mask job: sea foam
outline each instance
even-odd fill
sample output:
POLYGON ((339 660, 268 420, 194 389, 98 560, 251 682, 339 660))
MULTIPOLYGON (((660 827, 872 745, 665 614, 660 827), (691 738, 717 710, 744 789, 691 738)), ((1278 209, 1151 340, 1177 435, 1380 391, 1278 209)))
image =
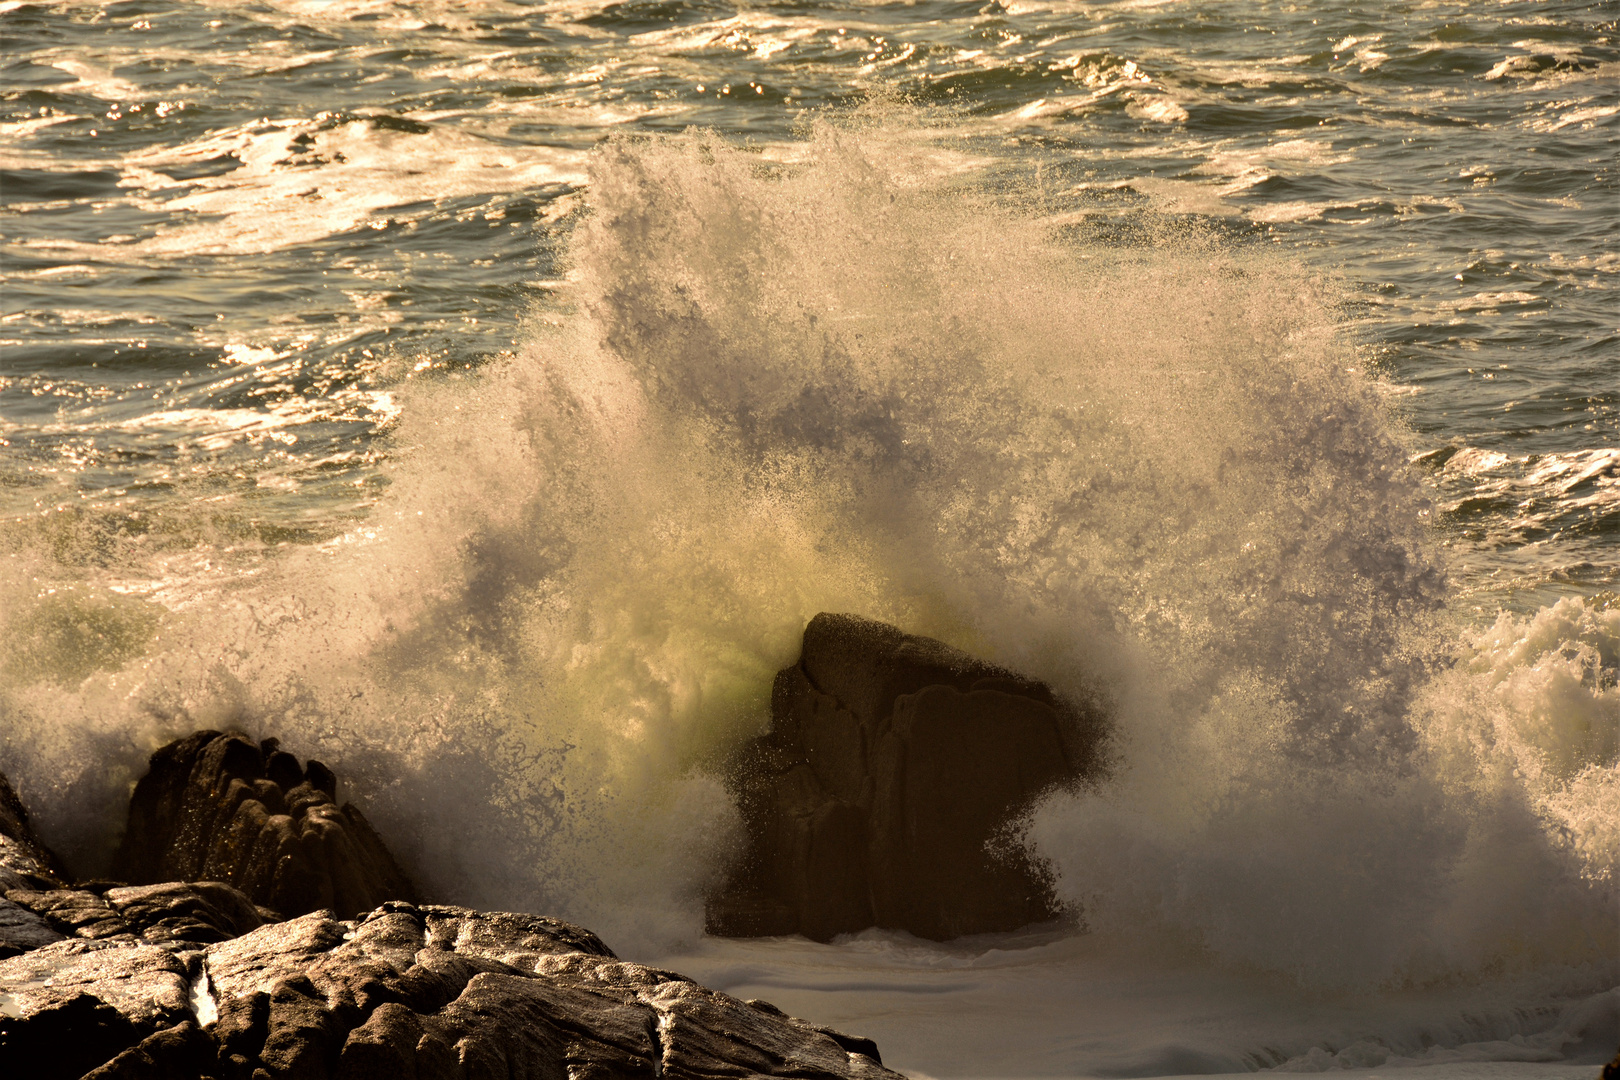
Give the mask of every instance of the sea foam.
POLYGON ((631 954, 697 939, 702 898, 736 848, 737 816, 713 770, 721 755, 765 725, 771 675, 794 658, 802 625, 819 610, 858 612, 928 634, 1107 704, 1117 718, 1111 779, 1083 791, 1054 793, 1021 828, 1079 920, 1098 936, 1152 933, 1218 963, 1315 988, 1426 984, 1507 971, 1588 970, 1595 989, 1614 979, 1616 631, 1612 612, 1570 601, 1462 640, 1405 437, 1336 330, 1333 287, 1275 256, 1183 229, 1108 239, 1063 231, 1014 190, 975 190, 928 164, 937 132, 909 117, 816 123, 789 164, 703 134, 610 142, 592 158, 588 202, 570 238, 570 285, 536 314, 519 355, 468 380, 399 387, 392 488, 365 524, 330 545, 292 550, 247 577, 197 582, 153 616, 128 614, 83 558, 73 604, 41 600, 55 555, 17 552, 3 630, 26 645, 77 618, 135 621, 140 642, 87 673, 6 670, 4 759, 51 839, 88 872, 103 860, 146 752, 195 726, 238 726, 334 764, 430 897, 576 918, 631 954))

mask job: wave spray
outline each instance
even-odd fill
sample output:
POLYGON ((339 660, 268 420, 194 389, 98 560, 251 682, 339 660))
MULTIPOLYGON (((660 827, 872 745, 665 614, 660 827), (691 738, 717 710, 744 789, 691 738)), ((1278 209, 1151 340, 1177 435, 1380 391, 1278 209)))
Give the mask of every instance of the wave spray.
MULTIPOLYGON (((1115 718, 1112 776, 1090 790, 1053 793, 1022 826, 1029 847, 1094 934, 1154 933, 1232 964, 1320 987, 1382 985, 1614 962, 1620 784, 1616 774, 1620 613, 1571 601, 1458 641, 1423 496, 1398 425, 1336 331, 1331 290, 1279 258, 1181 230, 1108 242, 952 180, 948 133, 904 119, 815 124, 803 143, 769 156, 705 135, 610 143, 594 156, 588 198, 570 239, 571 281, 516 357, 467 381, 403 386, 391 489, 368 523, 334 544, 286 552, 252 575, 138 612, 145 646, 88 674, 6 670, 4 763, 70 856, 93 869, 146 752, 197 725, 235 725, 322 757, 341 771, 430 897, 577 919, 631 953, 697 935, 702 900, 737 843, 737 820, 713 764, 767 722, 769 684, 818 610, 883 618, 1108 704, 1115 718)), ((15 588, 3 629, 18 638, 51 632, 33 586, 15 588)), ((48 555, 20 553, 36 581, 53 573, 48 555)))

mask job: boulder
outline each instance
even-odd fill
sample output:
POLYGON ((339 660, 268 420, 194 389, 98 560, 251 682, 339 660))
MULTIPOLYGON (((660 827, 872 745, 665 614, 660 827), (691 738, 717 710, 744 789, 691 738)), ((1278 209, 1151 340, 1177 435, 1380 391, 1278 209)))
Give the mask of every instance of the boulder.
POLYGON ((0 1020, 0 1071, 45 1077, 174 1077, 249 1080, 265 1076, 290 1080, 462 1080, 467 1077, 608 1078, 788 1076, 812 1080, 900 1080, 882 1064, 872 1041, 788 1017, 767 1003, 740 1001, 669 972, 621 961, 589 931, 544 917, 392 902, 350 921, 315 912, 198 948, 189 942, 67 938, 0 962, 0 985, 8 988, 0 1020))
MULTIPOLYGON (((806 1080, 902 1080, 884 1067, 872 1041, 798 1020, 761 1001, 739 1001, 670 972, 621 961, 590 931, 547 917, 390 901, 348 920, 321 909, 287 921, 227 883, 206 881, 135 885, 88 881, 73 889, 31 871, 22 888, 7 888, 0 902, 0 942, 12 942, 0 959, 0 1075, 55 1080, 462 1080, 483 1076, 571 1080, 642 1077, 699 1080, 749 1076, 789 1076, 806 1080)), ((234 737, 203 733, 161 751, 160 779, 183 771, 186 783, 172 786, 195 795, 191 777, 215 775, 240 783, 241 773, 195 765, 209 747, 234 737)), ((149 788, 143 824, 180 832, 198 805, 206 818, 213 802, 182 804, 168 819, 149 788)), ((309 767, 298 785, 275 781, 292 804, 310 796, 297 790, 317 769, 309 767)), ((216 750, 214 761, 243 753, 228 745, 216 750)), ((13 795, 10 821, 27 821, 13 795)))
POLYGON ((1107 726, 1098 706, 1061 700, 1044 684, 970 656, 937 641, 852 615, 820 614, 806 627, 800 662, 778 673, 773 689, 771 729, 739 750, 726 769, 747 826, 748 845, 730 878, 708 903, 708 932, 729 937, 800 933, 818 941, 871 927, 898 929, 938 941, 969 934, 1009 930, 1058 915, 1045 877, 1010 845, 997 843, 1007 825, 1050 789, 1100 776, 1107 726))
POLYGON ((357 806, 336 803, 336 778, 328 767, 313 759, 302 765, 273 738, 258 744, 237 732, 200 731, 156 750, 131 799, 127 829, 115 857, 115 876, 131 884, 208 880, 233 884, 255 902, 291 916, 324 909, 349 917, 391 899, 415 900, 412 885, 357 806))

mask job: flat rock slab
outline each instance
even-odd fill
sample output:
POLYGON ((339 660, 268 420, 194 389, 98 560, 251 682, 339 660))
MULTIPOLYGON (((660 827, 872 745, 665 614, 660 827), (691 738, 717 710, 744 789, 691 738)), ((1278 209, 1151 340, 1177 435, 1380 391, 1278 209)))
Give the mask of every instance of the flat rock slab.
POLYGON ((773 1076, 804 1078, 892 1078, 871 1041, 793 1019, 766 1003, 740 1001, 667 971, 620 961, 590 932, 550 918, 395 902, 350 921, 315 912, 206 945, 175 939, 153 944, 124 933, 104 940, 64 938, 0 962, 0 1065, 41 1077, 213 1077, 219 1080, 409 1078, 533 1077, 538 1080, 622 1077, 707 1078, 773 1076))

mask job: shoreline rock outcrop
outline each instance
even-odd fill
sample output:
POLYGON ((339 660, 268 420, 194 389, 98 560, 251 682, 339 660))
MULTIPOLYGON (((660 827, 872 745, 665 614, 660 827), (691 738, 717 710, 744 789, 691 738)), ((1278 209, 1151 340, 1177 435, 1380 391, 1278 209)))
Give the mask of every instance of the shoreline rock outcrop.
MULTIPOLYGON (((60 863, 33 833, 21 803, 0 774, 0 1076, 48 1080, 635 1080, 713 1080, 751 1076, 823 1080, 896 1080, 871 1041, 793 1018, 763 1001, 742 1001, 670 972, 621 961, 590 931, 547 917, 388 900, 342 919, 328 905, 287 920, 231 883, 205 880, 137 884, 92 881, 70 886, 60 863)), ((334 805, 335 778, 316 761, 300 768, 272 742, 256 744, 234 733, 201 732, 161 749, 135 792, 120 870, 157 874, 170 867, 228 870, 246 884, 298 902, 325 889, 342 903, 359 894, 341 859, 356 858, 374 886, 398 889, 382 871, 393 862, 367 825, 348 846, 333 841, 330 822, 365 822, 334 805)))
POLYGON ((721 936, 762 936, 799 933, 818 941, 876 926, 937 940, 1012 929, 1058 916, 1048 882, 1016 852, 992 853, 999 832, 1045 791, 1100 775, 1107 727, 1100 708, 1061 700, 1045 685, 942 644, 859 616, 823 614, 806 626, 800 661, 778 673, 773 689, 771 730, 743 747, 726 770, 748 828, 747 848, 729 879, 707 904, 708 931, 721 936))
MULTIPOLYGON (((765 1002, 739 1000, 667 971, 621 961, 590 931, 538 916, 393 902, 349 921, 318 911, 203 945, 166 936, 154 924, 98 939, 69 936, 0 962, 0 1064, 41 1080, 152 1077, 225 1080, 432 1080, 630 1078, 701 1080, 748 1076, 779 1076, 818 1080, 901 1080, 882 1066, 875 1043, 789 1017, 765 1002)), ((178 884, 151 887, 180 892, 200 886, 178 884)))
POLYGON ((25 807, 4 775, 0 773, 0 891, 12 888, 49 888, 61 886, 68 878, 59 859, 34 833, 25 807))
POLYGON ((291 916, 327 909, 347 918, 391 900, 415 901, 413 886, 362 812, 353 803, 336 804, 336 775, 318 760, 302 763, 272 738, 257 744, 238 732, 200 731, 162 747, 151 756, 149 771, 137 784, 130 805, 127 829, 114 860, 114 876, 129 883, 212 880, 230 883, 256 902, 291 916))

